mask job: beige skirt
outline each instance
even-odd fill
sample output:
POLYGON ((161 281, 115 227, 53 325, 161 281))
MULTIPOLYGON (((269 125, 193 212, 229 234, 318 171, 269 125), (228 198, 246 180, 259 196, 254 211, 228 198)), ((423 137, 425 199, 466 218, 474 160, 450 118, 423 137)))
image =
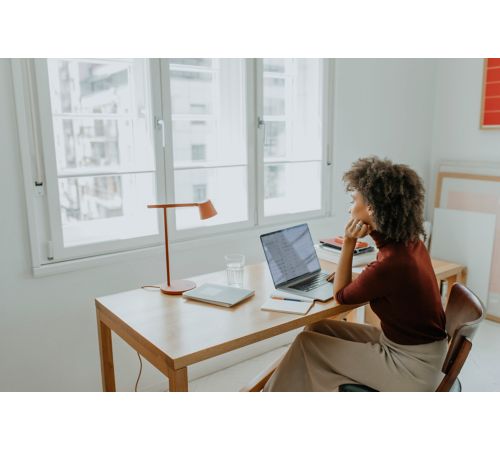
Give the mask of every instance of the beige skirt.
POLYGON ((295 339, 281 363, 264 387, 264 391, 337 391, 340 384, 355 383, 367 385, 379 391, 434 391, 444 376, 441 371, 447 350, 447 339, 419 345, 402 345, 389 340, 380 329, 372 326, 327 319, 306 327, 295 339))

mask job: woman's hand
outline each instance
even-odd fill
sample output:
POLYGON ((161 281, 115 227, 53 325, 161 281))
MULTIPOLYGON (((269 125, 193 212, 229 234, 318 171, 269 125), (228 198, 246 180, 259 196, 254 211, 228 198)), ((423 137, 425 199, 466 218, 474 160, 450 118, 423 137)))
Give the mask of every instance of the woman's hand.
POLYGON ((344 241, 338 263, 336 272, 333 278, 333 291, 334 297, 336 300, 337 293, 346 286, 352 282, 352 268, 353 252, 355 248, 357 239, 364 237, 372 230, 371 226, 362 222, 363 221, 351 217, 351 218, 345 227, 344 241))
POLYGON ((372 227, 369 225, 364 223, 360 220, 351 217, 351 218, 348 222, 345 227, 344 233, 346 238, 353 239, 363 238, 372 231, 372 227))

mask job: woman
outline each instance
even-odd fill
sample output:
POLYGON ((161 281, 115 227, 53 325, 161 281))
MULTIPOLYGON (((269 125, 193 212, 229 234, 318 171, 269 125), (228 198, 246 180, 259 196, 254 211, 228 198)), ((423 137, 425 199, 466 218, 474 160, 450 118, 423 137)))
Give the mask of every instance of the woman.
POLYGON ((341 304, 357 304, 370 300, 370 306, 381 321, 381 330, 373 326, 327 319, 306 327, 296 338, 279 366, 265 386, 264 391, 335 391, 343 383, 357 383, 367 385, 379 391, 434 391, 443 377, 441 369, 447 350, 445 318, 437 283, 428 252, 420 237, 425 236, 423 226, 424 188, 418 175, 406 165, 394 164, 389 160, 370 157, 359 159, 343 177, 347 190, 352 192, 353 202, 350 212, 351 216, 344 230, 345 238, 333 284, 334 299, 341 304), (379 251, 376 260, 368 265, 353 282, 351 274, 353 252, 357 240, 369 234, 373 238, 379 251))

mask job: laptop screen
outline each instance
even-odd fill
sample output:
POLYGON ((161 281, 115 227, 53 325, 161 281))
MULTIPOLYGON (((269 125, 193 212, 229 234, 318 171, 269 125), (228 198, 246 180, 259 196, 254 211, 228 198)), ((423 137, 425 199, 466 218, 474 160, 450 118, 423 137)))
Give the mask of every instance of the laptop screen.
POLYGON ((293 279, 320 270, 320 265, 316 254, 311 236, 307 224, 303 224, 263 235, 260 236, 263 248, 275 286, 280 285, 293 279))

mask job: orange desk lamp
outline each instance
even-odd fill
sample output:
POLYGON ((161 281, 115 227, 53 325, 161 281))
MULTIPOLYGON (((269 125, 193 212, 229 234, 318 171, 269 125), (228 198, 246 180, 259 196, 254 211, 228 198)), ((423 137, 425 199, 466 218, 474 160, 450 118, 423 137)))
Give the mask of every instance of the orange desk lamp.
POLYGON ((161 284, 160 289, 164 294, 173 295, 179 295, 186 291, 187 291, 196 287, 195 283, 189 280, 170 280, 168 239, 167 218, 167 210, 168 208, 197 206, 199 209, 200 219, 203 220, 210 218, 216 215, 217 213, 210 200, 200 203, 167 204, 146 205, 149 208, 163 208, 165 242, 166 258, 166 262, 167 282, 161 284))

